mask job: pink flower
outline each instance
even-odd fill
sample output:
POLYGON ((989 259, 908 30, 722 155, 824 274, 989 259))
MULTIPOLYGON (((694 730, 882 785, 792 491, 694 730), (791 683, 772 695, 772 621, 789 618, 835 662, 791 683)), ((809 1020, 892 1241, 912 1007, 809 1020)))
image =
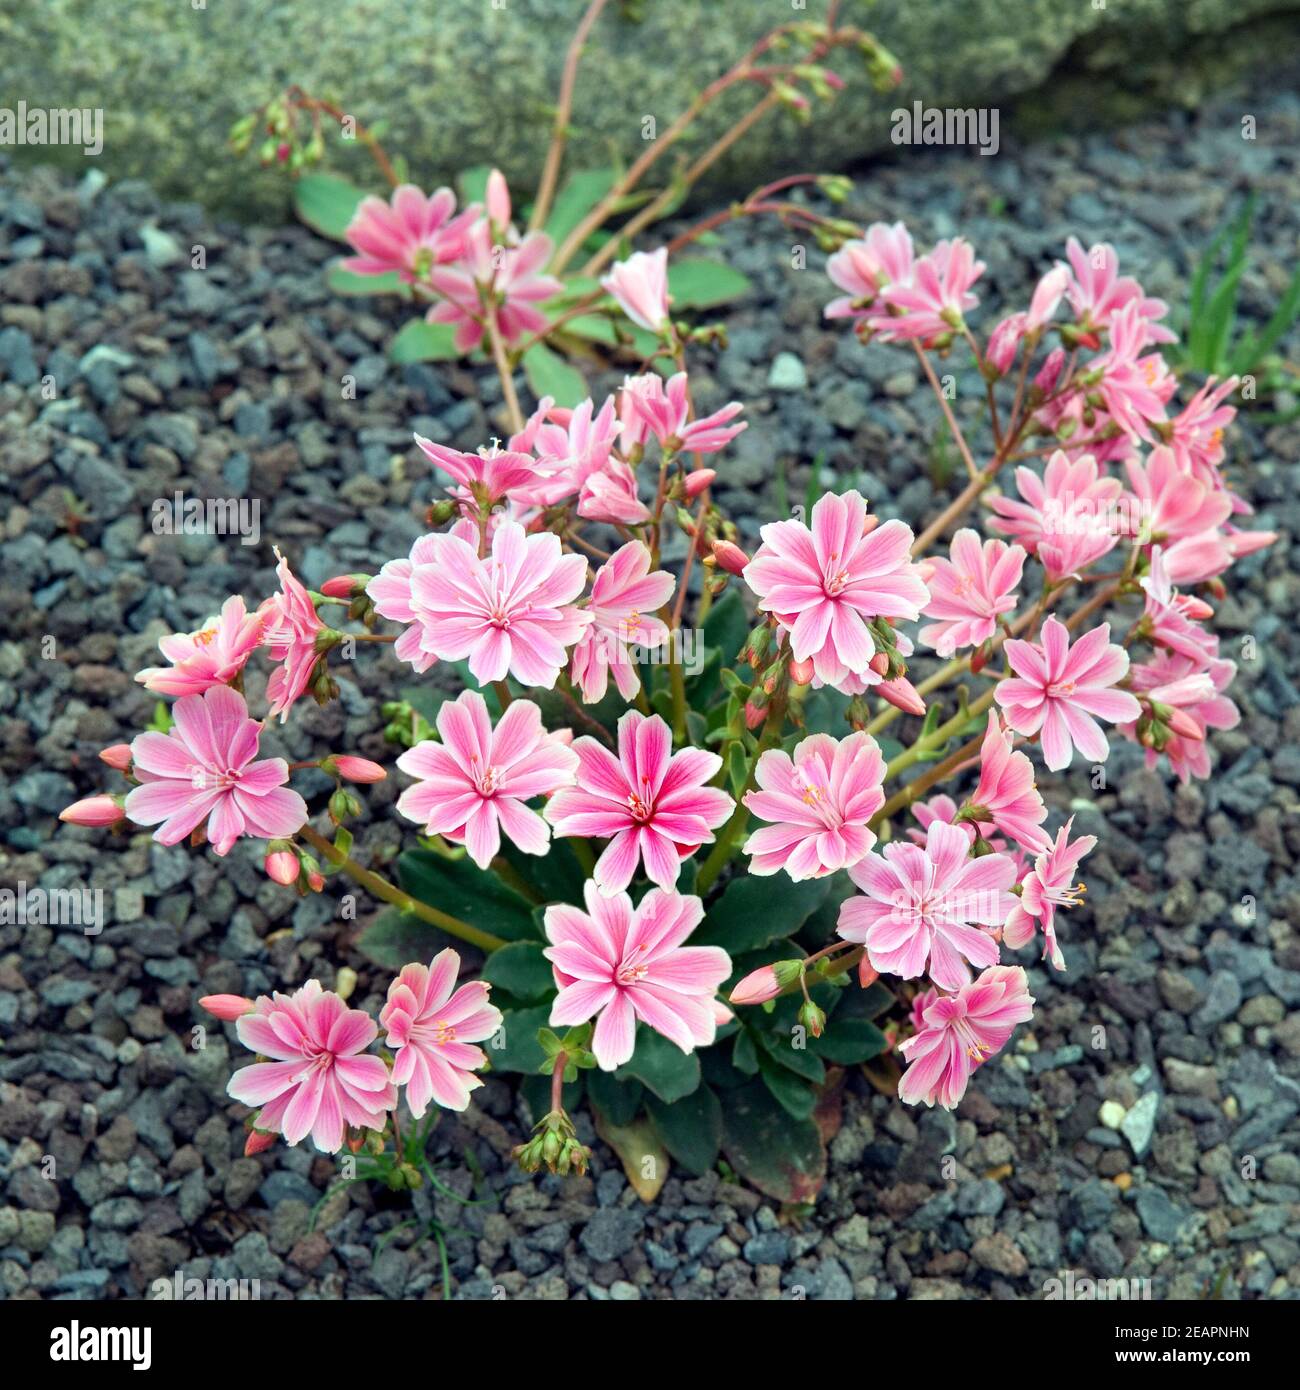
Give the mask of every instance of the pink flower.
POLYGON ((665 385, 660 377, 652 373, 625 381, 622 409, 629 411, 640 423, 633 427, 631 438, 625 423, 624 444, 628 447, 644 439, 646 430, 655 435, 662 448, 674 452, 712 453, 720 450, 747 427, 746 421, 733 426, 729 422, 744 409, 739 403, 733 402, 703 419, 691 420, 686 372, 678 372, 665 385))
POLYGON ((235 1025, 240 1041, 252 1051, 273 1059, 244 1067, 232 1076, 226 1089, 233 1099, 259 1110, 254 1123, 257 1130, 281 1134, 293 1146, 310 1134, 317 1150, 332 1154, 342 1147, 346 1127, 383 1129, 386 1113, 396 1105, 397 1095, 384 1061, 375 1055, 363 1055, 378 1034, 376 1023, 360 1009, 349 1009, 337 993, 323 990, 318 980, 311 980, 292 995, 259 996, 254 1011, 238 1018, 235 1025))
POLYGON ((406 964, 390 985, 379 1021, 387 1031, 386 1042, 394 1051, 392 1081, 406 1087, 406 1101, 414 1118, 423 1117, 431 1100, 445 1108, 461 1112, 468 1107, 471 1091, 484 1083, 472 1072, 487 1065, 486 1054, 474 1043, 493 1036, 501 1026, 502 1012, 489 1003, 489 985, 479 980, 455 988, 461 961, 456 951, 449 948, 439 953, 428 967, 420 963, 406 964))
MULTIPOLYGON (((1145 698, 1172 704, 1177 700, 1182 713, 1191 718, 1199 728, 1202 737, 1195 738, 1172 734, 1162 750, 1181 782, 1186 783, 1191 776, 1207 778, 1211 770, 1209 754, 1204 735, 1207 728, 1230 729, 1239 723, 1240 713, 1235 703, 1223 693, 1236 675, 1236 663, 1202 652, 1193 657, 1158 649, 1149 661, 1133 668, 1132 683, 1134 691, 1145 698), (1199 675, 1208 677, 1211 688, 1208 692, 1199 684, 1200 695, 1189 700, 1176 694, 1179 687, 1186 689, 1189 679, 1199 675)), ((1153 768, 1159 757, 1159 751, 1149 747, 1146 751, 1146 765, 1153 768)), ((1136 730, 1127 727, 1125 731, 1131 737, 1136 730)))
MULTIPOLYGON (((563 555, 559 538, 551 533, 528 536, 517 522, 503 520, 492 535, 490 554, 481 560, 473 546, 455 532, 426 538, 433 543, 422 551, 430 560, 413 564, 409 576, 409 598, 404 604, 399 592, 404 579, 399 571, 389 571, 389 583, 379 585, 388 617, 410 612, 419 629, 418 648, 448 662, 468 658, 470 672, 483 686, 512 673, 521 684, 552 688, 566 659, 566 648, 576 642, 591 621, 591 615, 571 606, 585 585, 587 564, 583 555, 563 555)), ((397 654, 404 658, 413 643, 399 639, 397 654)))
POLYGON ((759 609, 774 613, 789 630, 795 660, 812 659, 817 676, 827 684, 838 685, 849 675, 863 676, 876 652, 869 624, 876 617, 915 620, 930 597, 919 568, 909 560, 913 534, 905 523, 893 519, 875 528, 861 496, 854 490, 839 496, 827 493, 814 505, 811 528, 796 520, 770 523, 761 528, 763 544, 745 570, 744 581, 759 597, 759 609))
POLYGON ((1022 466, 1016 470, 1016 485, 1023 502, 996 495, 990 502, 998 516, 990 523, 997 532, 1014 537, 1028 552, 1039 557, 1053 580, 1083 571, 1117 544, 1116 506, 1122 492, 1121 482, 1101 475, 1094 456, 1086 454, 1073 460, 1059 449, 1050 458, 1041 479, 1033 470, 1022 466))
POLYGON ((939 241, 930 252, 915 262, 909 282, 888 285, 880 295, 881 305, 868 321, 883 341, 920 340, 924 343, 935 342, 950 336, 963 325, 963 314, 978 305, 978 298, 969 290, 984 272, 985 264, 975 259, 973 247, 963 238, 939 241))
POLYGON ((1140 285, 1131 277, 1121 277, 1118 273, 1118 256, 1112 246, 1101 242, 1085 252, 1077 239, 1071 237, 1067 243, 1067 255, 1074 273, 1067 291, 1077 322, 1086 330, 1109 329, 1116 312, 1133 303, 1138 315, 1148 322, 1148 342, 1174 342, 1175 334, 1155 321, 1165 317, 1168 308, 1163 301, 1146 297, 1140 285))
MULTIPOLYGON (((412 547, 409 558, 388 561, 365 589, 380 616, 408 624, 393 646, 398 658, 412 664, 418 673, 427 670, 437 658, 433 652, 425 650, 421 644, 423 632, 420 620, 412 603, 411 578, 417 567, 436 564, 440 536, 429 533, 417 539, 412 547)), ((474 529, 471 524, 465 528, 468 532, 474 529)))
POLYGON ((360 254, 342 261, 343 268, 359 275, 378 275, 396 271, 406 284, 426 279, 434 266, 458 258, 464 251, 464 233, 479 213, 474 207, 454 218, 456 198, 448 188, 439 188, 429 198, 413 185, 403 184, 393 191, 390 204, 372 195, 361 200, 344 234, 346 239, 360 254))
POLYGON ((667 277, 667 247, 662 247, 651 253, 636 252, 625 260, 616 264, 600 282, 602 288, 612 295, 624 312, 634 323, 651 332, 658 333, 669 320, 667 277))
POLYGON ((1041 826, 1048 812, 1035 783, 1032 764, 1025 753, 1013 750, 1011 736, 1002 726, 996 713, 990 709, 986 733, 980 750, 980 777, 978 786, 971 798, 971 805, 982 809, 995 827, 1030 850, 1039 851, 1047 845, 1047 838, 1041 826))
POLYGON ((266 601, 259 611, 263 619, 265 636, 271 658, 280 664, 270 677, 267 686, 270 717, 278 714, 283 724, 290 708, 305 691, 310 682, 318 656, 316 641, 324 626, 306 589, 291 572, 287 560, 277 551, 277 571, 281 584, 281 592, 266 601))
POLYGON ((600 471, 590 475, 583 484, 578 504, 578 514, 586 519, 611 524, 638 525, 650 518, 649 508, 639 499, 635 474, 627 462, 612 456, 600 471))
POLYGON ((131 744, 134 774, 141 782, 126 795, 125 814, 138 825, 160 825, 153 838, 166 846, 178 843, 206 821, 208 838, 218 856, 225 856, 240 835, 271 839, 293 835, 307 821, 307 807, 300 794, 286 787, 289 767, 283 758, 256 759, 262 724, 248 717, 244 698, 228 686, 214 686, 203 694, 183 697, 172 708, 174 725, 168 734, 150 731, 138 735, 131 744))
POLYGON ((671 733, 662 718, 629 710, 618 721, 618 758, 595 739, 583 736, 572 745, 580 760, 576 788, 559 791, 544 812, 557 836, 596 837, 610 840, 595 866, 595 881, 607 897, 626 889, 641 862, 647 877, 664 889, 677 883, 681 861, 714 836, 710 832, 726 819, 735 803, 724 791, 705 785, 722 767, 719 755, 697 748, 685 748, 673 755, 671 733))
POLYGON ((538 706, 524 699, 514 699, 493 730, 485 701, 477 691, 463 691, 457 700, 444 702, 435 719, 442 742, 425 741, 404 752, 397 760, 400 770, 419 780, 401 794, 396 806, 401 814, 423 826, 428 835, 442 835, 464 845, 479 868, 486 869, 499 851, 502 829, 511 843, 528 854, 543 855, 549 848, 550 828, 525 802, 573 784, 578 758, 573 750, 552 740, 544 731, 538 706))
POLYGON ((1078 906, 1082 901, 1084 884, 1070 887, 1081 859, 1096 846, 1096 836, 1081 836, 1070 845, 1069 836, 1073 821, 1072 817, 1059 831, 1054 841, 1039 854, 1032 869, 1022 880, 1022 894, 1009 914, 1004 926, 1003 940, 1009 948, 1018 949, 1031 941, 1037 928, 1041 926, 1044 936, 1044 958, 1049 959, 1056 970, 1065 970, 1064 960, 1055 936, 1055 909, 1078 906))
POLYGON ((760 819, 772 823, 750 834, 743 851, 752 856, 750 871, 758 875, 771 875, 784 868, 794 881, 821 877, 858 862, 871 850, 877 839, 867 824, 884 803, 884 762, 876 741, 860 731, 838 741, 824 733, 808 736, 795 746, 793 757, 776 748, 764 752, 757 763, 756 778, 760 790, 747 792, 742 801, 760 819))
POLYGON ((632 1057, 637 1019, 687 1052, 712 1043, 717 1032, 712 997, 733 968, 728 954, 718 946, 689 947, 682 944, 704 917, 701 899, 653 888, 635 909, 626 893, 603 896, 590 881, 585 887, 586 912, 565 903, 547 907, 543 927, 551 944, 543 953, 551 962, 559 991, 550 1015, 551 1027, 580 1024, 597 1017, 591 1047, 602 1070, 613 1071, 632 1057))
POLYGON ((873 969, 911 980, 926 971, 940 989, 957 990, 971 978, 965 962, 981 967, 996 963, 999 953, 996 938, 972 923, 999 928, 1016 901, 1008 891, 1014 881, 1016 867, 1010 857, 996 853, 968 859, 969 840, 959 827, 935 820, 928 827, 925 848, 901 841, 886 845, 883 856, 871 852, 847 871, 864 895, 851 898, 841 906, 837 931, 843 939, 865 945, 873 969))
POLYGON ((417 434, 413 437, 418 447, 436 466, 451 476, 460 487, 448 490, 454 495, 476 507, 497 502, 508 493, 532 484, 537 478, 537 463, 526 453, 500 450, 495 447, 481 449, 476 453, 465 453, 433 442, 417 434))
POLYGON ((189 634, 176 634, 159 639, 159 647, 172 666, 146 669, 136 675, 135 680, 156 693, 177 696, 200 694, 212 686, 228 684, 240 673, 251 654, 262 643, 263 617, 260 613, 247 614, 242 597, 233 596, 225 600, 220 616, 209 619, 202 629, 189 634))
POLYGON ((829 319, 864 317, 879 291, 887 285, 907 284, 911 281, 913 261, 912 239, 901 221, 890 226, 882 223, 873 224, 867 229, 864 239, 847 241, 826 263, 826 273, 835 285, 846 292, 845 297, 835 299, 825 307, 824 316, 829 319))
POLYGON ((117 823, 125 818, 125 812, 115 797, 105 794, 100 794, 79 800, 64 808, 59 814, 59 821, 88 827, 97 828, 117 823))
POLYGON ((1232 376, 1216 384, 1216 378, 1210 377, 1181 412, 1171 420, 1171 445, 1179 467, 1211 489, 1221 486, 1217 469, 1224 458, 1223 433, 1237 413, 1236 408, 1222 403, 1239 385, 1239 377, 1232 376))
POLYGON ((346 780, 360 784, 367 784, 385 780, 387 773, 383 767, 371 760, 348 754, 333 755, 329 760, 329 768, 346 780))
POLYGON ((598 414, 590 397, 571 410, 556 407, 546 397, 521 434, 510 440, 512 448, 527 447, 535 450, 538 460, 532 464, 533 477, 531 483, 520 490, 520 497, 539 505, 551 506, 583 490, 587 481, 608 468, 612 462, 611 453, 620 431, 613 397, 608 397, 598 414))
POLYGON ((580 689, 585 703, 596 703, 605 696, 611 669, 618 689, 625 700, 632 700, 642 685, 636 664, 628 652, 629 644, 650 652, 663 646, 670 638, 668 626, 653 614, 669 602, 675 587, 675 576, 661 569, 650 573, 651 553, 643 543, 634 540, 619 548, 594 576, 588 609, 593 621, 573 651, 570 677, 580 689))
POLYGON ((1172 585, 1161 547, 1155 545, 1151 550, 1149 572, 1139 582, 1146 596, 1142 627, 1155 644, 1166 647, 1193 660, 1208 659, 1217 654, 1218 640, 1197 624, 1213 616, 1213 609, 1199 598, 1178 593, 1172 585))
POLYGON ((1015 590, 1020 581, 1027 552, 1021 547, 990 538, 981 543, 976 531, 966 528, 958 531, 951 542, 951 561, 939 558, 932 561, 926 580, 930 598, 923 614, 942 620, 922 628, 920 637, 944 657, 951 657, 959 647, 978 646, 996 633, 999 617, 1015 607, 1015 590))
POLYGON ((1165 421, 1165 404, 1177 386, 1159 353, 1138 356, 1152 340, 1150 320, 1142 316, 1139 303, 1133 301, 1115 314, 1111 324, 1109 349, 1090 363, 1089 375, 1098 377, 1092 387, 1111 419, 1129 434, 1148 441, 1152 438, 1150 423, 1165 421))
POLYGON ((494 244, 491 224, 485 217, 467 230, 463 254, 455 265, 436 267, 429 273, 433 286, 445 299, 431 308, 426 317, 432 322, 458 325, 453 343, 462 354, 478 346, 484 335, 486 320, 484 297, 496 302, 501 335, 509 345, 546 327, 548 319, 534 306, 555 296, 563 287, 561 281, 540 271, 552 255, 552 240, 542 232, 532 232, 516 245, 502 246, 494 244))
POLYGON ((924 1008, 922 1028, 899 1047, 909 1065, 898 1085, 898 1098, 906 1103, 940 1104, 944 1109, 954 1109, 963 1097, 972 1072, 1005 1046, 1016 1025, 1032 1018, 1034 998, 1029 994, 1026 975, 1022 968, 994 965, 952 996, 939 996, 924 1008))
POLYGON ((1041 734, 1044 762, 1054 772, 1070 765, 1076 745, 1085 758, 1098 763, 1108 758, 1109 744, 1093 716, 1115 723, 1136 719, 1140 711, 1135 697, 1127 692, 1111 688, 1127 674, 1130 658, 1121 646, 1109 643, 1109 623, 1085 633, 1071 648, 1068 629, 1053 616, 1043 623, 1041 644, 1009 639, 1004 649, 1016 677, 1000 681, 994 697, 1005 711, 1007 722, 1017 733, 1029 736, 1041 734))
POLYGON ((1213 490, 1179 466, 1172 448, 1162 445, 1152 449, 1145 463, 1134 457, 1125 464, 1131 488, 1138 503, 1135 532, 1143 542, 1171 540, 1217 528, 1232 514, 1232 501, 1226 493, 1213 490))

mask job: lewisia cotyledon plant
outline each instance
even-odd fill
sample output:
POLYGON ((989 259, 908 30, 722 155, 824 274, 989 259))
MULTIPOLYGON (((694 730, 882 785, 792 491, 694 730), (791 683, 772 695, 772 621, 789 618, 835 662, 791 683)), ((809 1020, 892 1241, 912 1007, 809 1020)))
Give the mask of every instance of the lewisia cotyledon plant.
MULTIPOLYGON (((1060 815, 1121 738, 1186 780, 1211 771, 1210 733, 1238 719, 1227 689, 1235 670, 1209 625, 1231 566, 1273 538, 1235 525, 1250 511, 1222 475, 1229 384, 1206 384, 1180 410, 1163 305, 1119 272, 1114 249, 1070 243, 1033 292, 982 341, 966 321, 977 309, 984 265, 960 236, 923 250, 900 223, 850 236, 842 222, 802 213, 834 247, 827 320, 913 356, 970 351, 995 403, 987 439, 957 437, 967 477, 936 517, 886 520, 852 487, 827 492, 806 512, 765 520, 752 558, 709 491, 744 423, 740 402, 696 413, 689 357, 703 337, 670 311, 672 257, 663 246, 611 266, 580 306, 651 338, 655 362, 606 400, 518 408, 511 373, 530 340, 566 313, 547 235, 513 229, 509 192, 497 174, 482 206, 406 187, 361 205, 349 230, 355 275, 397 272, 467 344, 484 343, 503 375, 504 435, 472 453, 417 436, 413 444, 439 472, 428 528, 408 552, 310 590, 279 556, 275 592, 250 606, 234 594, 203 630, 162 639, 166 664, 136 678, 173 702, 169 721, 102 755, 130 787, 76 802, 63 819, 90 827, 148 826, 163 844, 206 842, 222 857, 243 837, 259 841, 270 878, 309 894, 343 872, 399 911, 404 941, 422 924, 429 947, 399 969, 376 1018, 315 979, 273 997, 210 996, 203 1002, 262 1060, 235 1072, 229 1094, 249 1108, 250 1150, 309 1138, 322 1151, 398 1141, 398 1110, 463 1109, 484 1068, 549 1077, 551 1103, 519 1161, 568 1173, 587 1165, 563 1096, 584 1093, 609 1134, 626 1134, 640 1112, 674 1161, 709 1168, 721 1145, 735 1170, 771 1187, 746 1126, 772 1122, 814 1147, 822 1141, 810 1117, 829 1065, 863 1062, 905 1102, 951 1107, 1033 1013, 1030 972, 1068 969, 1067 912, 1085 900, 1080 867, 1097 841, 1060 815), (385 768, 349 750, 292 766, 261 743, 299 715, 302 698, 336 699, 331 656, 344 641, 391 643, 411 692, 383 706, 402 784, 395 809, 419 834, 388 880, 381 841, 366 864, 347 824, 385 768), (254 665, 269 667, 260 717, 250 714, 242 691, 254 665), (447 934, 474 947, 467 982, 447 934), (307 799, 287 784, 304 767, 316 774, 307 799)), ((360 944, 381 959, 394 934, 377 922, 360 944)))

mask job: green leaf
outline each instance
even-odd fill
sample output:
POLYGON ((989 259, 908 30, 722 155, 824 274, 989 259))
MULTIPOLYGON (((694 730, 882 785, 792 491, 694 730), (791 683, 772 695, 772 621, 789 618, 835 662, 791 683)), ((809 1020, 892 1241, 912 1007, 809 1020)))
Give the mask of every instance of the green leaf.
POLYGON ((703 626, 705 646, 719 649, 723 653, 724 664, 730 664, 744 645, 749 634, 749 623, 743 600, 736 589, 732 588, 727 590, 707 615, 703 626))
POLYGON ((535 1074, 546 1058, 537 1036, 539 1030, 547 1025, 550 1011, 549 1004, 533 1008, 503 1011, 501 1026, 496 1034, 482 1044, 493 1071, 535 1074))
POLYGON ((567 839, 552 840, 548 853, 542 856, 526 854, 508 840, 503 840, 501 855, 541 897, 546 904, 565 902, 582 905, 586 876, 567 839))
POLYGON ((639 1109, 644 1095, 644 1088, 640 1082, 632 1079, 619 1080, 615 1074, 599 1070, 592 1070, 588 1077, 588 1093, 592 1102, 608 1119, 614 1126, 623 1127, 631 1124, 639 1109))
POLYGON ((780 1201, 806 1203, 813 1201, 825 1180, 826 1152, 816 1125, 810 1120, 791 1117, 763 1083, 751 1083, 729 1093, 723 1113, 723 1154, 739 1175, 760 1191, 780 1201))
POLYGON ((343 268, 339 261, 331 262, 326 272, 326 285, 335 293, 346 296, 361 296, 387 294, 395 294, 406 299, 412 298, 411 288, 401 280, 396 271, 378 275, 362 275, 343 268))
POLYGON ((686 308, 706 309, 730 302, 748 293, 752 287, 747 277, 723 263, 702 258, 685 258, 669 264, 668 283, 673 310, 686 308))
POLYGON ((552 396, 558 406, 572 408, 579 404, 588 394, 587 384, 581 374, 543 343, 537 343, 524 354, 522 361, 530 389, 539 400, 544 396, 552 396))
POLYGON ((758 1033, 758 1039, 770 1059, 806 1082, 819 1086, 825 1080, 825 1066, 820 1057, 810 1050, 816 1039, 806 1038, 807 1046, 801 1048, 795 1046, 795 1034, 787 1029, 780 1032, 764 1030, 758 1033))
POLYGON ((445 936, 435 928, 414 915, 392 908, 382 913, 357 939, 356 947, 367 959, 384 969, 398 972, 404 965, 416 961, 425 963, 447 944, 445 936))
POLYGON ((335 240, 344 240, 344 232, 365 193, 350 182, 330 174, 317 173, 303 176, 294 184, 294 201, 296 213, 303 222, 322 235, 335 240))
POLYGON ((418 319, 407 323, 394 337, 389 345, 388 354, 392 361, 399 364, 428 361, 453 360, 463 355, 454 346, 454 325, 429 323, 418 319))
POLYGON ((468 859, 449 861, 427 850, 411 850, 401 855, 398 861, 398 874, 400 886, 414 897, 451 915, 509 941, 538 939, 530 904, 489 872, 481 870, 468 859))
POLYGON ((544 958, 542 945, 529 941, 517 941, 495 951, 485 960, 481 976, 490 983, 508 991, 518 999, 529 1002, 545 999, 554 993, 556 988, 550 962, 544 958))
POLYGON ((760 948, 796 932, 828 895, 831 880, 826 878, 794 883, 781 876, 764 877, 746 876, 733 879, 692 937, 692 945, 720 945, 733 956, 760 948))
POLYGON ((812 1086, 781 1065, 763 1051, 759 1053, 760 1074, 764 1085, 788 1114, 798 1120, 810 1119, 815 1107, 816 1093, 812 1086))
POLYGON ((593 341, 597 341, 610 346, 616 346, 619 340, 617 330, 611 320, 600 315, 590 314, 576 317, 565 322, 562 327, 562 332, 593 341))
POLYGON ((575 171, 565 182, 556 197, 544 229, 558 248, 601 199, 610 191, 617 179, 617 172, 610 168, 575 171))
POLYGON ((830 1019, 821 1037, 809 1040, 809 1048, 820 1057, 836 1065, 849 1066, 866 1061, 884 1052, 888 1045, 884 1034, 873 1024, 863 1019, 843 1018, 837 1016, 830 1019))
POLYGON ((638 1025, 635 1049, 632 1058, 615 1072, 616 1078, 638 1080, 663 1101, 670 1104, 694 1092, 701 1080, 699 1058, 693 1053, 684 1053, 671 1041, 643 1025, 638 1025))
POLYGON ((650 1203, 655 1200, 667 1179, 670 1168, 669 1156, 649 1120, 644 1117, 625 1126, 614 1125, 598 1108, 595 1115, 597 1133, 618 1154, 629 1182, 643 1202, 650 1203))
POLYGON ((716 1095, 708 1086, 702 1084, 694 1093, 668 1106, 654 1097, 647 1097, 646 1108, 657 1135, 670 1156, 692 1174, 699 1176, 711 1171, 717 1160, 722 1140, 722 1108, 716 1095))

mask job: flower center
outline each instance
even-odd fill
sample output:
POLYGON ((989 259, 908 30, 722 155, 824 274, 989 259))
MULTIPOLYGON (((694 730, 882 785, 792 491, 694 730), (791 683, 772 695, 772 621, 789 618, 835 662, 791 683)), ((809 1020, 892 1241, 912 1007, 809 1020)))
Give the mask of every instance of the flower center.
POLYGON ((1049 698, 1060 699, 1067 699, 1073 696, 1076 690, 1076 683, 1072 681, 1050 683, 1047 687, 1046 694, 1049 698))
POLYGON ((217 629, 213 627, 196 632, 192 636, 192 640, 197 646, 206 647, 212 643, 215 639, 217 634, 217 629))
POLYGON ((654 809, 654 800, 649 788, 649 779, 643 776, 641 792, 630 792, 627 798, 627 805, 634 818, 643 822, 647 821, 652 817, 654 809))
MULTIPOLYGON (((824 588, 827 597, 835 597, 842 593, 851 580, 847 569, 840 569, 825 579, 824 588)), ((835 561, 838 557, 834 553, 830 560, 835 561)))
POLYGON ((431 1025, 429 1032, 431 1039, 435 1044, 440 1045, 456 1042, 456 1031, 454 1026, 440 1020, 431 1025))
POLYGON ((485 797, 491 797, 501 789, 503 778, 503 769, 493 765, 481 767, 477 755, 471 755, 471 772, 478 790, 485 797))

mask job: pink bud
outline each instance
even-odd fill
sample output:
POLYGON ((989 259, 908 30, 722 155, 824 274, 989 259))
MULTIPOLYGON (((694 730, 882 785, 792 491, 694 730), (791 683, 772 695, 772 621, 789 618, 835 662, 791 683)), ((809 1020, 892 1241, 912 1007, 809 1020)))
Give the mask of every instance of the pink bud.
POLYGON ((296 854, 290 849, 268 852, 264 862, 264 870, 272 880, 284 886, 289 886, 297 882, 299 874, 299 862, 296 854))
POLYGON ((687 474, 685 480, 685 494, 688 499, 694 499, 714 482, 717 475, 716 470, 708 468, 698 468, 687 474))
POLYGON ((384 768, 371 760, 351 755, 337 755, 330 760, 335 771, 342 777, 354 783, 371 783, 384 780, 387 774, 384 768))
POLYGON ((1049 353, 1043 366, 1034 378, 1034 383, 1044 394, 1048 394, 1055 389, 1060 377, 1066 359, 1064 349, 1058 346, 1049 353))
POLYGON ((760 726, 766 718, 766 710, 764 706, 755 705, 752 701, 748 701, 744 708, 744 715, 746 726, 750 731, 760 726))
POLYGON ((879 972, 872 967, 868 956, 864 954, 858 965, 858 980, 861 988, 867 988, 879 978, 879 972))
POLYGON ((788 667, 790 678, 796 685, 803 686, 808 685, 814 677, 814 664, 811 658, 807 658, 801 661, 792 659, 788 667))
POLYGON ((839 74, 828 68, 821 68, 821 75, 826 84, 836 91, 844 89, 845 84, 844 80, 839 74))
POLYGON ((112 795, 102 794, 77 801, 60 812, 59 819, 65 822, 91 827, 99 827, 114 824, 124 819, 124 812, 112 795))
POLYGON ((861 534, 864 536, 874 531, 879 524, 879 517, 868 512, 864 517, 861 534))
POLYGON ((887 652, 879 651, 874 654, 869 663, 869 668, 878 675, 885 675, 889 668, 889 658, 887 652))
POLYGON ((493 168, 488 177, 486 191, 486 206, 490 221, 499 229, 503 229, 509 225, 511 216, 511 202, 506 180, 499 170, 493 168))
POLYGON ((907 713, 923 717, 926 707, 911 682, 904 677, 899 677, 894 680, 881 682, 875 690, 890 703, 907 713))
POLYGON ((1203 741, 1205 737, 1205 730, 1194 717, 1184 710, 1175 708, 1171 712, 1167 720, 1168 727, 1178 736, 1196 741, 1203 741))
POLYGON ((291 147, 288 142, 283 141, 277 146, 276 155, 279 162, 283 163, 287 161, 291 153, 291 147))
POLYGON ((749 556, 738 546, 726 540, 718 540, 713 543, 712 554, 719 567, 731 574, 742 575, 750 560, 749 556))
POLYGON ((314 892, 321 892, 326 882, 323 876, 319 871, 308 873, 307 879, 310 889, 314 892))
POLYGON ((352 597, 355 589, 354 577, 350 575, 342 575, 327 580, 321 587, 320 592, 327 597, 344 599, 352 597))
POLYGON ((255 1010, 255 1002, 246 997, 232 994, 217 994, 202 997, 198 1000, 200 1007, 223 1021, 233 1021, 255 1010))
POLYGON ((757 969, 742 979, 729 994, 729 1002, 738 1005, 757 1005, 774 998, 780 993, 781 988, 774 966, 768 965, 757 969))
POLYGON ((1213 617, 1214 609, 1207 603, 1193 595, 1181 595, 1181 603, 1185 616, 1194 621, 1205 621, 1213 617))
POLYGON ((999 376, 1005 376, 1014 362, 1017 350, 1025 332, 1025 314, 1016 312, 1000 322, 993 330, 989 337, 985 354, 985 360, 999 376))
POLYGON ((720 1000, 712 999, 711 1004, 715 1026, 721 1028, 733 1021, 735 1017, 734 1013, 724 1004, 720 1000))
POLYGON ((264 1132, 254 1129, 248 1133, 243 1156, 250 1157, 267 1150, 273 1146, 279 1137, 277 1133, 264 1132))
POLYGON ((130 746, 126 744, 116 744, 102 750, 99 755, 100 759, 109 766, 117 770, 126 771, 132 764, 132 755, 130 746))

